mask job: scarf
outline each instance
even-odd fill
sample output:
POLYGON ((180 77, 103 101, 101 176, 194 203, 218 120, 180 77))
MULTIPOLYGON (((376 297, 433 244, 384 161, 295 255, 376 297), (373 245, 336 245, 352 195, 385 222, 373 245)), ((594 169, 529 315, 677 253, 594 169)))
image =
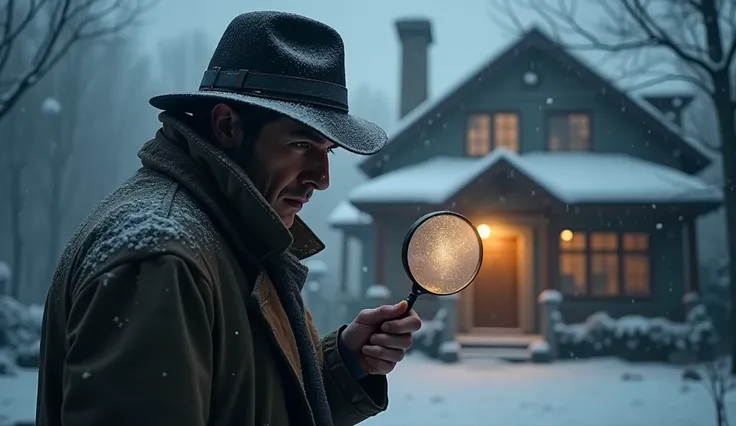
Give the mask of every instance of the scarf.
POLYGON ((312 340, 310 330, 307 324, 305 308, 301 292, 307 278, 308 268, 300 262, 297 258, 287 251, 277 255, 271 256, 263 263, 277 291, 292 328, 299 354, 305 391, 317 426, 333 426, 332 417, 326 394, 322 372, 322 366, 318 364, 317 349, 312 340))

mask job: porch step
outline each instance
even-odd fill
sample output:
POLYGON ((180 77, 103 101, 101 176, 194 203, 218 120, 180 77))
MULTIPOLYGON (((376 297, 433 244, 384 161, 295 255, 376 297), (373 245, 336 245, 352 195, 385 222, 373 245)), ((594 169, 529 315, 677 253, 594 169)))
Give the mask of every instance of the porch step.
POLYGON ((526 349, 531 342, 539 338, 537 335, 497 335, 493 334, 489 335, 481 334, 467 334, 463 335, 458 335, 456 339, 463 349, 475 348, 476 349, 526 349))
POLYGON ((526 349, 527 348, 509 348, 467 347, 463 347, 461 351, 461 358, 466 361, 487 360, 501 360, 506 362, 521 363, 530 361, 530 357, 526 349))

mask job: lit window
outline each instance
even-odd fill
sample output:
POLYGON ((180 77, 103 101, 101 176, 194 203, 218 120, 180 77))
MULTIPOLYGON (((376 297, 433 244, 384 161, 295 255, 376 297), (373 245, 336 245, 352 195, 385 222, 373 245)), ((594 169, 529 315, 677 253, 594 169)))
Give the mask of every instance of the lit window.
POLYGON ((519 118, 518 114, 512 113, 498 113, 494 115, 494 148, 502 147, 515 152, 519 152, 519 118))
POLYGON ((559 289, 565 294, 576 296, 610 297, 615 296, 646 296, 650 294, 650 275, 649 238, 647 234, 637 233, 593 232, 564 230, 560 233, 559 250, 559 289))
POLYGON ((491 148, 491 119, 489 114, 474 114, 469 117, 466 135, 466 152, 468 156, 477 157, 484 156, 490 152, 491 148))

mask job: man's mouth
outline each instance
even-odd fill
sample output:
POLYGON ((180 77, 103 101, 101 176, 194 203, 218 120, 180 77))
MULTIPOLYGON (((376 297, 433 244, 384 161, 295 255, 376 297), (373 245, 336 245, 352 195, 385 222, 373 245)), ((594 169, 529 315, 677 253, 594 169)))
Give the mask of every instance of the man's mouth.
POLYGON ((301 198, 283 198, 284 202, 290 206, 297 209, 301 209, 308 201, 307 199, 301 198))

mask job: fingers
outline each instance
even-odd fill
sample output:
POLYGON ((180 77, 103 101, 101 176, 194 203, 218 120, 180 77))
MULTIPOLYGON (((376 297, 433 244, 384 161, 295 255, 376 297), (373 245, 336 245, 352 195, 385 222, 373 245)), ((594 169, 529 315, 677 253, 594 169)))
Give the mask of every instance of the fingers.
POLYGON ((405 351, 400 349, 396 349, 375 345, 365 345, 362 349, 363 354, 369 357, 381 360, 395 363, 399 362, 403 359, 405 355, 405 351))
POLYGON ((413 337, 410 333, 400 334, 391 334, 377 333, 371 336, 370 341, 372 345, 382 346, 387 348, 405 350, 409 349, 412 345, 413 341, 413 337))
POLYGON ((385 375, 393 371, 396 365, 396 362, 387 361, 382 359, 374 358, 369 356, 365 356, 364 359, 365 369, 367 373, 374 375, 385 375))
POLYGON ((422 325, 421 320, 418 316, 415 311, 411 310, 409 315, 403 318, 395 319, 384 322, 381 329, 384 333, 397 334, 413 333, 419 330, 422 325))
POLYGON ((385 321, 396 318, 403 314, 406 310, 407 302, 404 300, 394 305, 385 305, 372 309, 366 309, 360 312, 356 318, 356 321, 362 324, 371 325, 377 325, 385 321))

